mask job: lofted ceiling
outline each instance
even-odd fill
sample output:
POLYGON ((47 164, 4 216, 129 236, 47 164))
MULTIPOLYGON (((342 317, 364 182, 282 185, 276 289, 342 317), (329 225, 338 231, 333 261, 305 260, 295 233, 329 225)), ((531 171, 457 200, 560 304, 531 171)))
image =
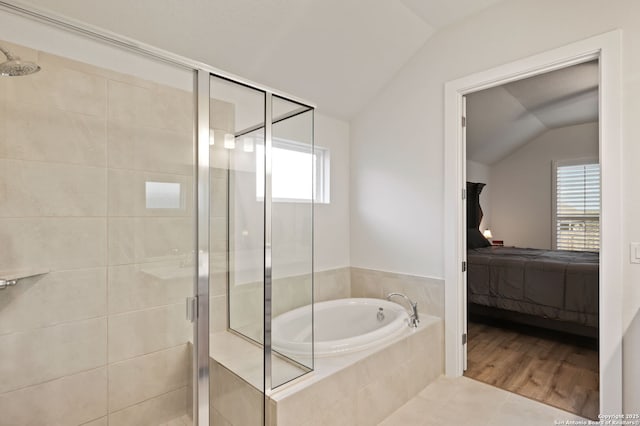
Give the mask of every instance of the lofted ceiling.
POLYGON ((33 5, 209 64, 226 71, 297 96, 317 104, 320 111, 345 119, 350 119, 363 108, 425 42, 438 29, 478 12, 499 0, 206 0, 109 0, 29 0, 33 5))
POLYGON ((489 165, 496 163, 544 132, 550 129, 598 121, 598 87, 599 71, 597 61, 591 61, 477 92, 467 96, 467 159, 489 165))

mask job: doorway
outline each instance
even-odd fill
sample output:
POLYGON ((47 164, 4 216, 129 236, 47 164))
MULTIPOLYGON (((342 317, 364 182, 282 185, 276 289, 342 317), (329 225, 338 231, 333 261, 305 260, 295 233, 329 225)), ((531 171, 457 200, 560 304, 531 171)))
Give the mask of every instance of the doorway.
POLYGON ((600 177, 598 124, 598 60, 593 60, 465 95, 466 188, 467 246, 466 297, 467 350, 464 375, 469 377, 593 420, 598 417, 598 333, 600 177))
POLYGON ((599 351, 600 413, 622 412, 621 318, 619 314, 621 303, 621 266, 619 261, 623 255, 620 245, 621 194, 619 189, 621 144, 620 139, 620 67, 619 63, 620 47, 619 32, 614 31, 560 48, 447 83, 445 90, 445 208, 452 213, 445 215, 446 323, 446 373, 451 376, 459 376, 463 373, 466 342, 464 333, 466 306, 464 282, 466 263, 466 239, 463 231, 466 220, 462 192, 465 187, 464 154, 463 133, 460 118, 463 114, 463 99, 464 95, 536 75, 597 59, 600 63, 599 84, 600 90, 598 104, 601 125, 599 131, 600 146, 599 150, 602 173, 601 246, 599 278, 601 285, 599 291, 599 351))

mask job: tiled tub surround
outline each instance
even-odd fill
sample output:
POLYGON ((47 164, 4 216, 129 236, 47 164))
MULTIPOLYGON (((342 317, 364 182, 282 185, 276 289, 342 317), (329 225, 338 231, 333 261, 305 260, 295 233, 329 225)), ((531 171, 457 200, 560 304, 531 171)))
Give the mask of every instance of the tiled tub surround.
MULTIPOLYGON (((263 361, 262 348, 227 330, 227 318, 226 293, 223 286, 216 286, 218 294, 211 299, 217 304, 212 306, 210 350, 211 360, 211 388, 212 426, 227 425, 258 426, 262 424, 262 402, 263 372, 263 361)), ((262 328, 262 288, 257 284, 244 286, 241 291, 246 292, 236 299, 245 303, 232 304, 231 309, 242 319, 247 321, 240 330, 258 341, 262 328)), ((314 297, 316 301, 330 300, 349 297, 349 285, 350 273, 349 268, 340 268, 331 270, 315 272, 314 297)), ((308 299, 306 291, 307 286, 297 287, 300 277, 274 281, 274 291, 283 296, 278 299, 291 304, 289 309, 282 307, 278 310, 290 310, 303 305, 308 299)), ((280 383, 299 376, 305 371, 301 368, 278 357, 273 357, 274 382, 280 383)), ((218 279, 226 283, 226 274, 222 274, 218 279)))
MULTIPOLYGON (((315 272, 314 297, 315 302, 352 297, 370 297, 383 298, 390 292, 403 292, 418 301, 421 314, 421 327, 407 338, 399 338, 384 346, 339 357, 316 358, 314 371, 276 390, 270 397, 267 424, 272 426, 289 425, 374 425, 401 406, 444 371, 444 342, 441 315, 444 311, 444 296, 442 280, 432 279, 357 268, 345 268, 315 272)), ((215 316, 219 319, 211 339, 212 370, 212 419, 224 425, 249 425, 260 424, 261 418, 256 417, 262 406, 262 348, 226 331, 226 316, 215 316), (235 395, 236 403, 230 396, 235 395)), ((252 310, 250 302, 233 307, 248 321, 243 331, 261 333, 261 316, 262 290, 257 284, 255 288, 248 286, 242 290, 248 293, 242 300, 254 300, 258 308, 252 310)), ((302 306, 307 296, 303 294, 305 286, 298 288, 294 285, 299 278, 280 280, 281 289, 274 286, 274 292, 289 292, 278 300, 288 300, 288 305, 277 307, 279 313, 302 306)), ((294 365, 282 361, 273 371, 282 375, 276 381, 281 382, 283 378, 299 376, 300 372, 294 365)))
POLYGON ((0 78, 0 270, 42 268, 52 272, 24 280, 0 293, 0 425, 135 425, 157 425, 187 413, 191 326, 184 318, 184 298, 192 292, 192 270, 183 266, 193 246, 191 195, 193 164, 193 101, 190 93, 1 41, 12 53, 41 64, 43 70, 29 77, 0 78), (185 196, 183 209, 146 209, 144 183, 148 181, 181 183, 185 196))
POLYGON ((398 292, 406 294, 409 298, 418 303, 419 311, 444 319, 444 279, 425 277, 359 268, 350 267, 350 287, 351 297, 361 297, 384 298, 391 292, 398 292))
POLYGON ((443 325, 441 318, 422 314, 420 326, 416 329, 407 328, 405 334, 382 346, 346 355, 316 359, 314 371, 298 380, 275 390, 269 397, 267 411, 268 415, 267 424, 271 426, 302 426, 347 425, 369 426, 377 424, 442 374, 444 370, 443 358, 444 354, 443 325))
MULTIPOLYGON (((236 290, 235 296, 231 301, 231 311, 234 318, 235 329, 245 335, 256 340, 261 340, 263 319, 262 313, 263 301, 263 294, 262 283, 251 283, 242 286, 236 290)), ((274 279, 272 286, 273 309, 274 317, 280 314, 308 304, 309 303, 310 275, 274 279)), ((314 276, 314 301, 319 302, 350 297, 350 269, 345 267, 323 271, 315 271, 314 276)), ((215 312, 216 317, 221 318, 213 326, 212 331, 219 331, 226 330, 226 306, 224 316, 215 312)))
POLYGON ((223 364, 212 359, 209 363, 211 374, 215 379, 211 381, 210 392, 210 426, 262 426, 264 397, 262 391, 247 382, 235 374, 223 364))
MULTIPOLYGON (((444 372, 443 358, 444 354, 443 327, 441 319, 423 314, 418 329, 407 328, 404 334, 382 346, 341 356, 316 358, 314 371, 276 389, 267 399, 267 426, 322 426, 326 425, 371 426, 376 424, 400 407, 444 372)), ((222 422, 210 425, 252 426, 261 424, 262 382, 261 348, 233 334, 226 332, 212 335, 212 346, 214 339, 219 343, 212 351, 211 370, 217 380, 213 380, 211 394, 212 418, 222 422), (238 357, 237 353, 246 353, 245 357, 238 357)), ((275 370, 287 375, 285 361, 275 370)), ((299 372, 293 370, 288 373, 293 377, 299 376, 299 372)), ((290 370, 296 368, 289 363, 290 370)))

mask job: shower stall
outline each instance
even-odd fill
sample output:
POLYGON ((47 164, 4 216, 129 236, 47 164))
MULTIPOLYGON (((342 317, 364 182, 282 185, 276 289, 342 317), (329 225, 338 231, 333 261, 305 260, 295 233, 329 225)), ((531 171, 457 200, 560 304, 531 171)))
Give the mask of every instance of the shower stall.
POLYGON ((322 160, 313 141, 313 105, 187 59, 39 11, 0 1, 0 51, 7 59, 0 66, 0 327, 0 426, 35 425, 217 425, 257 426, 270 422, 270 393, 313 370, 313 205, 321 188, 316 176, 322 160), (286 353, 278 347, 278 315, 302 307, 307 352, 286 353))

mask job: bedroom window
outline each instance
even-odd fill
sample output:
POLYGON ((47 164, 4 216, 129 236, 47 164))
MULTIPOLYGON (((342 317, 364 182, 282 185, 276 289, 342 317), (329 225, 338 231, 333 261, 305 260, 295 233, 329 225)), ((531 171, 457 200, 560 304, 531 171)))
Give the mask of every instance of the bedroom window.
POLYGON ((600 165, 595 161, 583 161, 576 162, 554 162, 554 198, 553 203, 554 213, 553 217, 554 249, 559 250, 584 251, 599 251, 600 235, 600 165))

